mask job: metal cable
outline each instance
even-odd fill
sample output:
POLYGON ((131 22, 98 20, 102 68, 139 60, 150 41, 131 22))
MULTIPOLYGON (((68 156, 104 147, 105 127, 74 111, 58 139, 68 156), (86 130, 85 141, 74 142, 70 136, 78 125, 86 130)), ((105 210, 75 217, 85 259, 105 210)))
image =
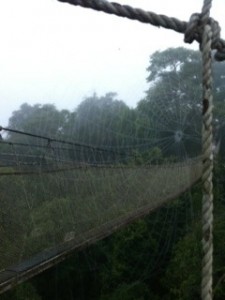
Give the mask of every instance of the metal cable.
MULTIPOLYGON (((79 147, 90 149, 101 152, 106 152, 113 153, 117 154, 124 155, 124 152, 119 151, 101 147, 94 146, 77 142, 68 141, 44 136, 31 133, 18 130, 4 127, 0 126, 0 131, 2 130, 22 135, 29 136, 35 138, 46 140, 48 143, 49 144, 53 142, 63 144, 79 147)), ((14 143, 10 142, 8 143, 12 144, 14 143)))

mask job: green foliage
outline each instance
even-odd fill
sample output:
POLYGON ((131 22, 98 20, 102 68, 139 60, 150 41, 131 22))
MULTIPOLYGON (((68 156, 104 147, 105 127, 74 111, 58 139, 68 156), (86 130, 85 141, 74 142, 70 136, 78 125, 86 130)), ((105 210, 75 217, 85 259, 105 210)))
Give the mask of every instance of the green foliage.
POLYGON ((104 269, 102 273, 102 289, 108 290, 113 289, 117 286, 122 282, 127 283, 134 282, 138 281, 140 277, 144 278, 146 277, 145 270, 145 262, 149 254, 150 253, 156 251, 151 248, 155 248, 156 242, 152 237, 148 237, 148 225, 145 220, 141 220, 132 225, 131 225, 126 229, 122 231, 115 235, 113 239, 113 243, 110 258, 104 269))
POLYGON ((1 235, 0 260, 0 269, 7 267, 9 263, 15 263, 18 258, 18 254, 23 246, 22 242, 24 237, 27 231, 27 227, 29 223, 29 215, 28 213, 29 209, 26 204, 24 200, 26 196, 26 192, 25 192, 22 178, 18 177, 8 176, 1 176, 0 179, 1 201, 0 210, 0 231, 1 235))
POLYGON ((150 299, 150 294, 147 285, 141 282, 134 282, 136 283, 129 284, 125 284, 125 283, 120 285, 109 295, 105 295, 100 298, 100 300, 141 300, 154 299, 151 297, 150 299))
MULTIPOLYGON (((195 75, 199 74, 198 70, 200 65, 200 53, 193 50, 186 49, 182 47, 177 48, 169 48, 161 52, 157 51, 151 55, 149 67, 147 69, 150 74, 147 79, 148 82, 154 81, 165 76, 165 75, 173 73, 181 72, 185 69, 192 70, 188 66, 197 64, 195 71, 198 71, 194 73, 195 75)), ((192 73, 193 74, 193 70, 192 73)))
POLYGON ((198 52, 185 49, 186 48, 170 48, 164 51, 155 53, 151 56, 150 65, 147 70, 151 73, 147 79, 150 85, 145 98, 138 103, 137 110, 140 114, 150 119, 152 131, 150 130, 151 138, 156 140, 156 145, 163 151, 163 155, 168 156, 176 156, 179 160, 187 156, 196 156, 200 149, 200 104, 201 94, 200 67, 201 61, 198 52))
POLYGON ((149 150, 148 150, 141 152, 137 150, 133 150, 132 153, 132 159, 130 159, 129 164, 134 165, 145 165, 160 164, 164 161, 161 149, 158 147, 154 147, 149 150))
POLYGON ((36 209, 31 214, 32 222, 33 226, 31 228, 26 244, 26 255, 31 255, 35 253, 53 245, 62 242, 65 238, 67 232, 72 232, 75 223, 74 219, 70 218, 71 208, 71 200, 63 198, 56 199, 51 199, 51 201, 45 202, 36 209))
POLYGON ((225 267, 224 263, 225 259, 225 241, 224 237, 225 231, 225 190, 224 179, 225 177, 224 158, 219 157, 215 165, 214 194, 214 243, 214 289, 213 291, 214 295, 214 299, 221 300, 225 298, 225 267))
POLYGON ((188 234, 176 244, 170 263, 168 264, 164 280, 164 284, 168 290, 169 298, 182 300, 195 299, 200 299, 201 268, 201 229, 198 223, 197 225, 192 228, 192 232, 188 234))
POLYGON ((35 288, 31 283, 27 282, 20 285, 15 289, 4 294, 0 296, 0 299, 3 300, 42 300, 42 297, 38 295, 38 294, 35 288))
POLYGON ((116 93, 107 93, 105 96, 99 97, 95 94, 92 96, 85 99, 78 107, 76 111, 76 125, 75 134, 81 142, 86 143, 88 142, 93 145, 110 146, 116 145, 121 146, 127 143, 131 138, 133 130, 134 132, 133 115, 132 110, 122 101, 116 99, 116 93))
POLYGON ((154 147, 148 151, 146 151, 142 154, 144 162, 146 162, 148 164, 158 164, 162 163, 163 159, 163 157, 161 149, 158 147, 154 147))
MULTIPOLYGON (((62 130, 68 121, 69 115, 70 117, 70 112, 66 110, 58 111, 54 105, 50 104, 41 105, 39 104, 32 106, 26 103, 21 105, 19 110, 13 112, 12 116, 9 120, 9 128, 15 129, 36 134, 42 135, 49 136, 53 138, 57 138, 63 134, 62 130)), ((14 140, 18 140, 18 138, 24 138, 23 136, 19 136, 13 133, 10 133, 10 138, 14 140)))

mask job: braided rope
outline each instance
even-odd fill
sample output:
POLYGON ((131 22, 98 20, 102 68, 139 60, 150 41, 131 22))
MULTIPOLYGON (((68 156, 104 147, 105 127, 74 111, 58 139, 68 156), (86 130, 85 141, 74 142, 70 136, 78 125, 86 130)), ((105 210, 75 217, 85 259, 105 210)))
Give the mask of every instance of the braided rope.
MULTIPOLYGON (((201 44, 202 37, 203 33, 203 26, 198 25, 203 23, 202 14, 198 14, 196 13, 191 16, 189 22, 181 21, 176 18, 170 17, 163 15, 159 15, 152 12, 147 12, 141 9, 135 8, 128 5, 122 5, 117 3, 109 2, 105 0, 58 0, 56 1, 68 3, 74 5, 92 9, 110 14, 113 14, 118 16, 140 21, 141 22, 150 24, 155 26, 173 30, 179 33, 185 33, 185 42, 190 43, 195 40, 201 44)), ((219 61, 225 60, 225 41, 220 38, 220 28, 218 22, 217 22, 211 18, 208 18, 203 12, 201 12, 205 15, 205 19, 211 27, 213 32, 213 36, 212 49, 216 49, 215 59, 219 61)), ((211 5, 207 2, 209 6, 204 5, 204 10, 210 9, 211 5)))
POLYGON ((207 23, 210 16, 210 12, 212 5, 212 0, 204 0, 203 6, 202 9, 202 14, 201 18, 202 26, 205 26, 207 23))
POLYGON ((202 47, 203 77, 203 115, 202 138, 203 166, 202 180, 203 186, 202 211, 202 235, 203 233, 202 242, 203 252, 202 267, 201 300, 212 300, 212 286, 213 278, 212 280, 213 257, 213 232, 212 234, 213 226, 213 185, 212 180, 213 170, 212 133, 212 111, 213 107, 212 86, 212 61, 211 57, 212 39, 212 32, 211 27, 207 24, 209 18, 212 0, 205 0, 202 10, 201 20, 203 28, 204 28, 201 47, 202 47))

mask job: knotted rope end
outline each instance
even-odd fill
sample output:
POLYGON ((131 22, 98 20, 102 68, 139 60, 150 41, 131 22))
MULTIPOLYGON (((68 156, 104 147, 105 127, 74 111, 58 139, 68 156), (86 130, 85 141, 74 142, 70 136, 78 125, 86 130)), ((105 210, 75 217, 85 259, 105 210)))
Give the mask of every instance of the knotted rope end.
POLYGON ((212 32, 212 50, 217 50, 214 56, 215 60, 220 61, 221 61, 225 60, 225 41, 220 38, 220 34, 221 30, 219 23, 212 18, 208 18, 207 23, 205 24, 202 21, 202 13, 195 13, 193 14, 192 14, 186 28, 185 32, 184 41, 187 43, 191 43, 195 40, 196 41, 200 44, 200 49, 202 49, 202 39, 204 27, 204 25, 210 25, 212 32))

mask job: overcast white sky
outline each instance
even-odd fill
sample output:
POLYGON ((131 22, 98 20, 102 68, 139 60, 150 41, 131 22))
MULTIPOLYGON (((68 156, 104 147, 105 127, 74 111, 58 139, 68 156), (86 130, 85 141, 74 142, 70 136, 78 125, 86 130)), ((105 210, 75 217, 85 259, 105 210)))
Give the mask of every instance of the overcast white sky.
MULTIPOLYGON (((99 96, 111 91, 118 93, 118 97, 131 106, 135 106, 138 101, 144 96, 144 92, 147 88, 146 81, 147 74, 146 69, 149 63, 149 57, 154 51, 170 47, 189 46, 183 43, 183 35, 172 31, 161 29, 134 21, 129 20, 58 2, 54 0, 6 0, 0 2, 0 37, 1 41, 0 56, 0 97, 1 101, 0 118, 0 125, 6 126, 12 111, 18 109, 21 104, 25 102, 30 104, 39 103, 53 103, 59 108, 74 109, 86 97, 96 92, 99 96)), ((203 0, 190 0, 186 1, 178 0, 120 0, 119 2, 174 17, 187 21, 192 13, 201 11, 203 0)), ((225 29, 225 5, 224 0, 214 0, 211 16, 220 22, 221 27, 225 29)), ((193 44, 192 48, 198 49, 198 44, 193 44)))

